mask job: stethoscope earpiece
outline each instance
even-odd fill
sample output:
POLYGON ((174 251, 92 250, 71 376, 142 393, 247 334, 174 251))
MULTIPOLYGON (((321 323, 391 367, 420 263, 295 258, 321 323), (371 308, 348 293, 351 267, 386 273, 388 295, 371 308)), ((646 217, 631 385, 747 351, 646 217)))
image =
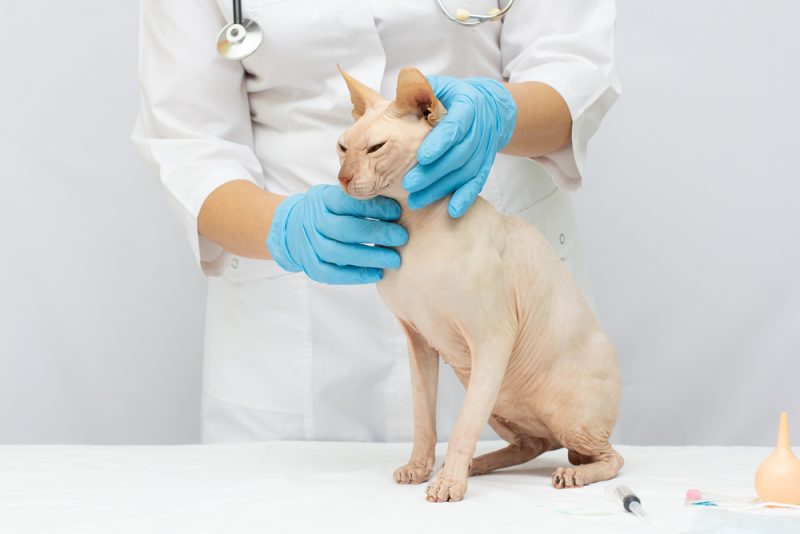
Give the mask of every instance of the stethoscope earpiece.
MULTIPOLYGON (((220 55, 230 60, 241 60, 252 54, 260 45, 263 39, 263 34, 259 25, 254 21, 242 18, 241 5, 241 0, 233 0, 233 22, 222 28, 217 37, 217 50, 220 55)), ((473 14, 469 10, 461 8, 453 15, 444 4, 442 0, 437 0, 438 6, 447 18, 464 26, 474 26, 489 21, 496 21, 503 17, 511 8, 515 0, 509 0, 505 7, 501 9, 497 8, 492 9, 486 15, 473 14)))
POLYGON ((438 6, 448 19, 465 26, 475 26, 490 21, 496 21, 503 17, 511 8, 515 0, 509 0, 505 7, 501 9, 497 8, 493 8, 486 15, 474 14, 467 9, 461 8, 456 10, 455 14, 451 13, 448 8, 444 5, 443 0, 437 0, 438 6))
POLYGON ((485 22, 489 20, 498 20, 502 15, 501 10, 497 8, 494 8, 488 12, 486 16, 473 15, 469 10, 461 8, 456 10, 455 17, 460 22, 466 22, 473 18, 478 19, 478 23, 485 22))

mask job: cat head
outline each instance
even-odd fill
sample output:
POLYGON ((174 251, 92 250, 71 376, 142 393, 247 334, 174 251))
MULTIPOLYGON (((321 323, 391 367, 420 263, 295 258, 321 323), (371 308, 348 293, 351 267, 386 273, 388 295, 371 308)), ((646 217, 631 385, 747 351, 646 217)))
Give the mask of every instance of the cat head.
POLYGON ((432 88, 420 71, 414 68, 403 68, 398 77, 395 101, 388 101, 379 94, 350 76, 339 68, 349 90, 353 107, 352 114, 356 122, 338 139, 337 148, 341 166, 338 178, 342 188, 354 198, 365 199, 380 195, 396 198, 408 196, 401 186, 403 175, 416 164, 416 152, 423 139, 445 114, 446 110, 436 98, 432 88))

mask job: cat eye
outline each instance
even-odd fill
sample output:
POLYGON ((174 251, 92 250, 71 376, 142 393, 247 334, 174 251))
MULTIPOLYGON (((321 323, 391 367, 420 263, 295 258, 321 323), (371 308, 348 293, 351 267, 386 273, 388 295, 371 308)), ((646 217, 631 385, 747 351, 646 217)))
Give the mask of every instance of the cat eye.
POLYGON ((383 142, 372 146, 368 148, 367 153, 369 154, 375 152, 381 148, 387 143, 383 142))
POLYGON ((343 152, 347 152, 347 148, 345 147, 340 143, 338 143, 338 148, 343 152))

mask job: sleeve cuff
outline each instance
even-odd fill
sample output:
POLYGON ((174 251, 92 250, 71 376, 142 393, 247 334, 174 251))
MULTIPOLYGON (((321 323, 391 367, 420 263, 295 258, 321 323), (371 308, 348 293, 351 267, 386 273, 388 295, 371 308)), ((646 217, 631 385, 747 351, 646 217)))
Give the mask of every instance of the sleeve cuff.
POLYGON ((192 250, 204 274, 211 276, 220 276, 224 269, 228 254, 222 247, 200 235, 197 226, 198 215, 206 199, 215 189, 228 182, 236 180, 246 180, 258 185, 256 181, 244 166, 238 162, 221 160, 182 164, 179 168, 161 168, 161 181, 169 193, 171 203, 181 222, 192 250))
POLYGON ((560 189, 571 192, 580 188, 584 171, 589 140, 597 130, 604 115, 618 97, 620 93, 619 87, 607 78, 593 65, 575 62, 551 62, 517 72, 512 72, 509 78, 510 83, 533 81, 547 84, 560 94, 569 108, 572 119, 572 130, 571 145, 545 156, 531 158, 546 168, 560 189))

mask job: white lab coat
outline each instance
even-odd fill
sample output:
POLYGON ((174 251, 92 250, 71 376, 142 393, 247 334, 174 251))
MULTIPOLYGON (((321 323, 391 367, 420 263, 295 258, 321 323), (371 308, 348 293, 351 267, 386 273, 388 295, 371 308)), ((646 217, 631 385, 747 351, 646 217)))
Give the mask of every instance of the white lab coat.
MULTIPOLYGON (((445 19, 434 0, 243 0, 244 15, 260 23, 265 39, 255 54, 239 63, 217 56, 214 36, 232 18, 229 0, 142 0, 140 46, 141 110, 133 139, 157 172, 186 230, 187 238, 203 271, 209 276, 203 386, 203 438, 206 442, 278 439, 365 440, 408 440, 412 439, 411 390, 406 344, 396 321, 381 302, 374 286, 335 286, 319 284, 300 274, 285 273, 272 261, 237 257, 197 234, 197 215, 205 198, 216 188, 229 180, 245 179, 278 194, 294 194, 320 183, 336 184, 339 164, 334 147, 339 135, 352 123, 350 98, 336 68, 337 62, 358 79, 391 98, 399 69, 408 64, 426 73, 460 77, 481 76, 517 82, 534 80, 549 84, 565 98, 573 119, 572 145, 546 157, 530 159, 499 156, 482 195, 502 212, 517 214, 536 225, 573 272, 587 296, 592 299, 578 251, 575 223, 567 193, 580 185, 588 141, 620 91, 613 67, 613 30, 616 9, 613 0, 519 0, 502 22, 466 28, 445 19)), ((439 439, 447 439, 464 391, 445 365, 440 369, 439 439)), ((448 5, 486 13, 498 3, 490 0, 458 0, 448 5)))

